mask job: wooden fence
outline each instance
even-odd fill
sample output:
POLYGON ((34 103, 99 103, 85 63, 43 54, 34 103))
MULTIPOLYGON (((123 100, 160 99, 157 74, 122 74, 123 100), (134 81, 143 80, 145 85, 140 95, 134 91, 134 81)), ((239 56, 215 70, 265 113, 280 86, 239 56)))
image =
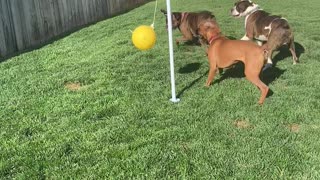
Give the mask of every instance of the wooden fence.
POLYGON ((0 0, 0 58, 23 50, 43 44, 52 38, 71 31, 88 24, 96 22, 130 9, 148 1, 149 0, 0 0))

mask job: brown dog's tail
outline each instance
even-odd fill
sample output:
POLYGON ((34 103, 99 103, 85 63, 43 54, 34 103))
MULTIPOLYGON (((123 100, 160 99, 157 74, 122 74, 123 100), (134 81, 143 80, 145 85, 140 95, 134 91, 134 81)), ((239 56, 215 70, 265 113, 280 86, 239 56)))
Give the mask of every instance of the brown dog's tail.
POLYGON ((264 57, 266 59, 268 59, 268 55, 269 51, 267 49, 263 49, 264 57))
POLYGON ((262 52, 263 50, 264 58, 267 59, 268 59, 268 55, 269 51, 267 45, 265 44, 261 46, 262 52))

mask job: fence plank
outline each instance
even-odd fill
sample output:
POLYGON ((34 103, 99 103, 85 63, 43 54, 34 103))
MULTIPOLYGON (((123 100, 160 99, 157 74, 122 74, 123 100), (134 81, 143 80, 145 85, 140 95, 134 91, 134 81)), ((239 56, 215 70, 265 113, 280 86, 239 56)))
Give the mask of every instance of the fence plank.
POLYGON ((3 0, 1 1, 0 2, 0 57, 13 52, 17 51, 17 46, 15 38, 16 38, 15 35, 12 22, 12 18, 10 6, 10 0, 3 0))
POLYGON ((151 0, 68 0, 0 0, 0 58, 22 50, 42 44, 46 42, 54 37, 82 26, 88 24, 104 19, 137 6, 151 0))

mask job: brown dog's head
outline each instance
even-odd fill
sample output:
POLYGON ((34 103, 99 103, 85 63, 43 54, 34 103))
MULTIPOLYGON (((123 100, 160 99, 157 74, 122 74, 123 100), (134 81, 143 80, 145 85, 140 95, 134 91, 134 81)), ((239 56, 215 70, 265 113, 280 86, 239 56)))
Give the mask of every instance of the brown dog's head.
POLYGON ((219 37, 221 33, 220 29, 218 25, 215 21, 205 21, 201 23, 200 23, 198 27, 197 32, 200 36, 201 38, 206 40, 210 45, 210 39, 219 37))
MULTIPOLYGON (((172 12, 172 28, 175 29, 179 27, 181 23, 182 15, 182 13, 180 12, 172 12)), ((166 11, 162 9, 161 8, 161 12, 166 16, 166 27, 168 27, 167 11, 166 11)))

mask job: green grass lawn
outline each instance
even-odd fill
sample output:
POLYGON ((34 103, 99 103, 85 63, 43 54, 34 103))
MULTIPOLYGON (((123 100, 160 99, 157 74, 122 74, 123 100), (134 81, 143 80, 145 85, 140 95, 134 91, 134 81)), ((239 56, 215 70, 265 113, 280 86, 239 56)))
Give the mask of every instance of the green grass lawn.
MULTIPOLYGON (((265 10, 286 17, 294 29, 297 48, 301 63, 297 65, 292 65, 292 58, 286 48, 274 54, 275 67, 265 72, 263 76, 274 94, 267 98, 263 107, 256 104, 260 95, 259 90, 242 76, 237 69, 227 71, 225 76, 216 76, 217 83, 208 88, 203 87, 207 77, 208 63, 202 47, 184 44, 179 47, 174 45, 177 92, 182 101, 175 104, 170 102, 171 94, 167 32, 165 28, 165 18, 159 10, 156 16, 156 24, 157 42, 154 48, 148 51, 139 51, 132 46, 130 30, 142 24, 148 25, 152 23, 155 2, 148 3, 125 14, 108 19, 83 29, 44 47, 6 60, 0 64, 0 179, 171 179, 320 179, 320 90, 320 32, 320 3, 316 0, 270 0, 266 1, 260 0, 256 2, 265 10)), ((234 0, 172 0, 172 11, 186 11, 209 10, 215 14, 224 34, 239 39, 244 35, 244 19, 235 19, 230 16, 230 10, 234 3, 234 0)), ((166 8, 164 0, 159 0, 159 8, 166 8)), ((180 36, 180 32, 174 31, 174 38, 180 36)))

